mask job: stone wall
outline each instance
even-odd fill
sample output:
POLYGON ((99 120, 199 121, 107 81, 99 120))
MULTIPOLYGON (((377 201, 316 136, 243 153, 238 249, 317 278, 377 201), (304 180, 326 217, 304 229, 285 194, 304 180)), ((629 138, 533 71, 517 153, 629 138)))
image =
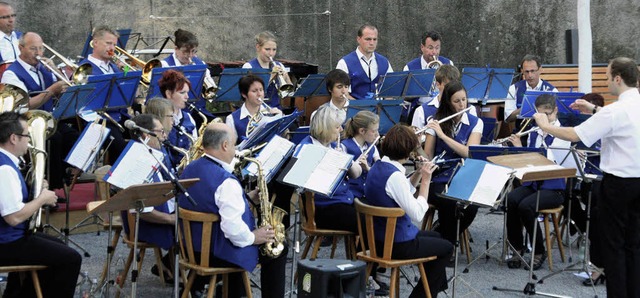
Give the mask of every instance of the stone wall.
MULTIPOLYGON (((341 56, 356 48, 356 29, 365 22, 377 25, 380 33, 378 52, 388 56, 395 70, 400 70, 406 62, 418 56, 420 37, 423 31, 433 29, 443 34, 442 55, 450 58, 459 66, 472 65, 500 67, 515 67, 523 55, 530 53, 542 55, 544 63, 565 63, 565 29, 576 29, 576 1, 549 0, 535 1, 468 0, 408 0, 404 1, 314 0, 251 1, 247 0, 114 0, 110 1, 80 0, 57 1, 51 0, 12 0, 12 4, 18 15, 18 30, 39 32, 47 43, 59 52, 73 58, 78 55, 92 26, 106 24, 114 28, 130 28, 141 35, 146 43, 153 43, 172 34, 178 28, 194 31, 200 40, 199 56, 207 61, 248 60, 255 56, 253 36, 262 30, 272 30, 278 37, 278 56, 318 64, 321 73, 333 68, 341 56)), ((622 0, 616 1, 594 0, 590 2, 593 39, 593 62, 604 62, 613 57, 621 55, 640 58, 639 40, 640 0, 622 0)))

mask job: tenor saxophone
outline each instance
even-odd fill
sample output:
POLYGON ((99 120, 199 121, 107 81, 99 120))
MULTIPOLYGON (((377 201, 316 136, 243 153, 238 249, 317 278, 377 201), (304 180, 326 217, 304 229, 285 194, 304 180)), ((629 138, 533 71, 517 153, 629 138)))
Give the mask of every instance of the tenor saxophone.
POLYGON ((255 163, 258 170, 257 179, 259 194, 261 214, 258 227, 270 226, 274 229, 275 235, 273 243, 265 243, 260 248, 262 255, 272 258, 278 257, 284 251, 284 243, 286 239, 285 234, 285 227, 282 222, 287 213, 286 211, 273 205, 269 198, 266 180, 264 174, 262 165, 260 161, 254 158, 244 157, 244 160, 255 163))

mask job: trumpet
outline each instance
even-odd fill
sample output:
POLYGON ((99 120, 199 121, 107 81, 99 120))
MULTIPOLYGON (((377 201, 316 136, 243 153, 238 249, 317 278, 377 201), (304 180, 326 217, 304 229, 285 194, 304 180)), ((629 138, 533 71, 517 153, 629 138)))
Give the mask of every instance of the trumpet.
MULTIPOLYGON (((475 108, 472 106, 465 109, 446 117, 437 121, 440 123, 442 123, 454 118, 466 112, 467 112, 473 108, 475 108)), ((421 134, 425 132, 428 128, 427 126, 415 131, 416 134, 421 134)), ((434 119, 430 118, 426 121, 428 122, 434 119)))
POLYGON ((82 85, 86 84, 88 80, 88 76, 92 74, 92 67, 90 63, 86 63, 78 66, 70 60, 51 48, 47 44, 43 43, 43 47, 44 47, 56 57, 57 57, 66 65, 70 67, 74 70, 70 80, 63 74, 57 69, 53 68, 44 61, 42 57, 38 56, 36 57, 43 65, 45 67, 54 74, 57 78, 66 83, 70 86, 78 85, 82 85))
MULTIPOLYGON (((276 85, 278 89, 279 96, 281 99, 288 96, 294 91, 294 87, 291 83, 287 83, 283 75, 282 75, 278 73, 276 76, 276 85)), ((276 66, 276 64, 272 57, 269 56, 270 61, 270 65, 272 69, 276 66)))
MULTIPOLYGON (((535 127, 531 129, 523 132, 519 132, 514 135, 517 137, 521 137, 529 134, 536 131, 539 131, 540 129, 539 127, 535 127)), ((490 143, 490 145, 500 145, 506 143, 508 140, 509 142, 510 137, 504 137, 506 138, 497 139, 490 143)))
POLYGON ((115 45, 115 51, 110 51, 109 54, 115 60, 119 61, 129 68, 134 70, 138 70, 138 69, 142 71, 141 83, 147 86, 150 84, 151 77, 152 73, 152 69, 157 67, 161 67, 161 63, 159 59, 153 59, 146 62, 132 55, 125 50, 115 45), (130 59, 131 64, 127 63, 126 59, 130 59), (125 56, 126 60, 123 56, 125 56))

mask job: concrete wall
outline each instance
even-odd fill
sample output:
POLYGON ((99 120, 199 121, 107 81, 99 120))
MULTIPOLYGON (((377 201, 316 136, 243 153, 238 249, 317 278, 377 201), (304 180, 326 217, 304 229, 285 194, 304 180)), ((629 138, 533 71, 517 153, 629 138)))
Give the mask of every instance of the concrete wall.
MULTIPOLYGON (((564 30, 576 28, 576 1, 549 0, 533 1, 469 0, 408 0, 404 1, 314 0, 251 1, 247 0, 110 0, 70 0, 66 1, 42 0, 13 1, 12 3, 18 15, 18 30, 39 32, 47 43, 70 58, 78 55, 92 26, 106 24, 116 28, 131 28, 142 35, 147 43, 152 43, 172 34, 178 28, 194 31, 200 40, 199 56, 208 61, 248 60, 255 56, 253 36, 262 30, 272 30, 278 37, 278 56, 318 64, 321 73, 333 68, 339 58, 356 47, 355 39, 357 28, 366 21, 376 25, 380 33, 378 52, 389 57, 395 70, 400 70, 406 62, 418 56, 421 32, 431 29, 438 30, 443 36, 442 55, 451 58, 458 65, 490 65, 494 67, 515 67, 523 55, 530 53, 542 55, 544 63, 566 63, 564 30)), ((640 32, 634 29, 640 26, 640 0, 592 0, 591 5, 591 19, 593 31, 593 62, 604 62, 613 57, 622 55, 640 59, 640 32)))

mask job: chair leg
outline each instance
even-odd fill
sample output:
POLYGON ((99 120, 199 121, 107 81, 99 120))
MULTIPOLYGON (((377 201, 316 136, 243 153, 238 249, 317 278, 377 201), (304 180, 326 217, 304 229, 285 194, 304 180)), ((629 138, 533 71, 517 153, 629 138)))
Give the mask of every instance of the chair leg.
POLYGON ((398 274, 398 269, 399 268, 396 267, 392 268, 390 278, 390 287, 389 292, 390 298, 395 298, 396 296, 396 288, 399 287, 397 276, 398 274))
MULTIPOLYGON (((215 287, 217 280, 217 275, 212 275, 210 279, 207 295, 207 298, 213 298, 215 294, 215 287)), ((228 294, 228 287, 227 276, 225 273, 223 276, 223 297, 227 298, 228 294)))
POLYGON ((32 270, 31 273, 32 280, 34 287, 35 292, 38 298, 42 298, 43 296, 40 283, 39 280, 36 270, 32 270))
MULTIPOLYGON (((113 259, 118 242, 119 242, 121 229, 115 229, 113 238, 111 244, 112 249, 110 253, 108 253, 107 259, 106 259, 104 264, 103 269, 100 280, 98 284, 102 284, 105 282, 107 275, 108 262, 112 261, 113 259)), ((116 277, 111 277, 114 278, 116 277)))
POLYGON ((315 236, 308 236, 306 240, 306 242, 305 247, 301 256, 301 259, 306 259, 306 258, 311 247, 315 239, 315 236))
POLYGON ((251 298, 253 297, 252 294, 250 281, 247 270, 242 273, 244 282, 245 290, 247 298, 251 298))
POLYGON ((556 234, 557 243, 560 251, 561 257, 562 262, 565 262, 565 259, 564 248, 562 244, 562 233, 561 231, 559 235, 558 232, 559 220, 557 215, 553 213, 552 217, 554 228, 554 230, 556 234))
POLYGON ((465 251, 467 259, 467 264, 470 264, 471 260, 472 260, 470 242, 470 234, 467 228, 463 233, 464 239, 464 243, 465 251))
POLYGON ((323 237, 321 236, 317 236, 319 237, 316 237, 313 245, 313 249, 311 257, 311 259, 316 259, 317 257, 318 252, 321 244, 321 242, 323 239, 323 237))
POLYGON ((553 264, 552 257, 550 232, 549 221, 548 217, 545 213, 543 223, 544 221, 545 236, 547 260, 548 260, 549 270, 552 271, 553 269, 553 264))
POLYGON ((335 252, 337 245, 338 238, 334 236, 332 238, 332 246, 331 250, 330 259, 333 259, 335 255, 335 252))
POLYGON ((191 270, 189 273, 188 279, 182 294, 181 298, 188 298, 190 294, 190 291, 197 275, 195 271, 196 270, 191 270))
MULTIPOLYGON (((134 254, 134 252, 133 248, 131 248, 125 265, 124 272, 122 272, 122 276, 120 278, 119 285, 121 289, 124 287, 124 284, 126 281, 127 276, 133 260, 134 254)), ((120 292, 118 290, 117 294, 119 295, 120 292)))
POLYGON ((425 295, 427 298, 431 298, 430 289, 429 287, 427 278, 423 263, 419 263, 418 265, 417 263, 420 272, 421 278, 423 285, 423 287, 425 291, 425 295))

